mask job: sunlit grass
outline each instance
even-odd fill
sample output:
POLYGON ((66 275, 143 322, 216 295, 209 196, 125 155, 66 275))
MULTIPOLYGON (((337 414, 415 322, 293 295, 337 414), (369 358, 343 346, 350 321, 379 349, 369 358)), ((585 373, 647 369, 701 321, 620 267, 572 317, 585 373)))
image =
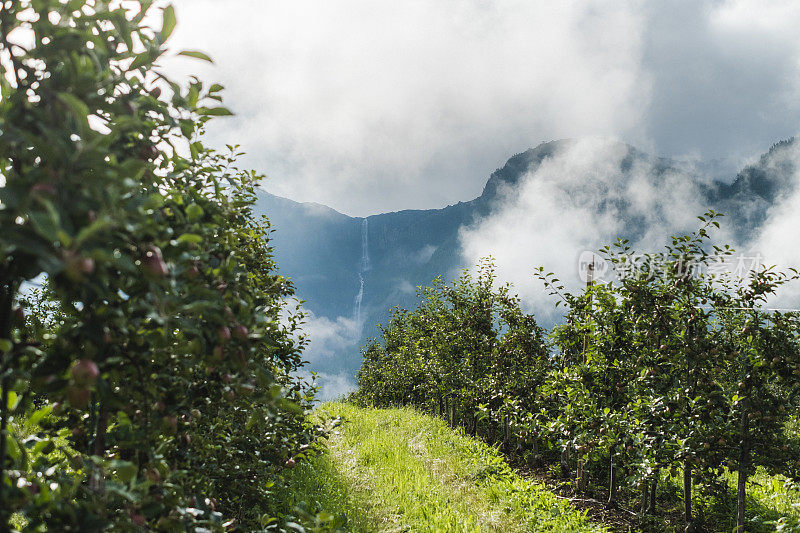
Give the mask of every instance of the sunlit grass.
POLYGON ((319 411, 342 417, 346 421, 329 440, 330 460, 337 471, 325 474, 342 479, 350 491, 350 499, 339 501, 356 509, 353 529, 360 531, 474 532, 479 531, 602 531, 580 512, 536 484, 522 479, 511 470, 495 449, 451 429, 444 422, 409 409, 362 409, 347 404, 330 403, 320 406, 319 411), (361 524, 372 529, 358 529, 361 524))

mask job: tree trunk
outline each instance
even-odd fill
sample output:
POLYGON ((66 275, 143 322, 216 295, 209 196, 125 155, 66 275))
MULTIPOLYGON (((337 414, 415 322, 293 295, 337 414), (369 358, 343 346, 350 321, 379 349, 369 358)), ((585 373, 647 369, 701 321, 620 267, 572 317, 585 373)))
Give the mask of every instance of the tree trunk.
POLYGON ((747 413, 743 411, 740 423, 740 452, 738 469, 737 494, 737 533, 745 533, 746 498, 746 486, 749 473, 749 447, 747 413))
POLYGON ((657 489, 660 477, 660 472, 658 468, 657 468, 652 479, 650 487, 650 501, 648 506, 646 512, 653 515, 656 514, 656 505, 657 489))
POLYGON ((504 438, 503 447, 506 452, 510 452, 510 437, 508 417, 504 417, 504 438))
POLYGON ((569 477, 570 471, 570 447, 566 446, 562 451, 561 456, 561 465, 562 473, 564 477, 569 477))
POLYGON ((618 480, 617 482, 617 469, 614 465, 615 446, 612 446, 610 450, 610 461, 609 488, 608 507, 616 507, 617 501, 616 502, 618 480))
POLYGON ((578 461, 577 468, 576 487, 577 492, 582 493, 586 492, 588 482, 586 470, 586 463, 583 458, 578 461))
POLYGON ((685 533, 692 533, 695 531, 693 523, 692 510, 692 472, 690 463, 688 458, 684 461, 683 482, 684 510, 684 514, 686 525, 685 533))

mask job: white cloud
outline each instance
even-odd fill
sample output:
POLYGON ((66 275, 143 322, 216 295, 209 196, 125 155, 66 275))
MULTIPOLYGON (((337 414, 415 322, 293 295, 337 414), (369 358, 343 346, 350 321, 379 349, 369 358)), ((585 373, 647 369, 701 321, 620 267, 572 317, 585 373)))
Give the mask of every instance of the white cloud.
POLYGON ((307 334, 310 341, 304 353, 304 358, 314 365, 330 360, 345 349, 353 349, 359 339, 361 327, 354 318, 341 316, 334 319, 322 316, 315 316, 310 310, 305 310, 306 318, 303 327, 303 333, 307 334))
POLYGON ((301 200, 317 201, 357 215, 405 207, 435 207, 478 195, 486 175, 510 154, 549 138, 593 134, 637 135, 651 85, 641 65, 643 23, 640 2, 473 0, 467 2, 418 0, 390 3, 345 0, 338 2, 228 0, 224 5, 208 0, 178 0, 179 25, 172 46, 207 50, 218 62, 214 69, 181 60, 166 63, 172 72, 220 80, 228 87, 227 100, 239 115, 212 128, 213 138, 223 142, 241 142, 250 155, 249 162, 270 175, 269 190, 301 200))
MULTIPOLYGON (((797 237, 800 226, 800 173, 800 147, 796 142, 794 146, 780 148, 767 161, 768 166, 774 168, 794 166, 794 172, 790 177, 790 186, 785 188, 786 192, 766 211, 766 219, 760 232, 748 248, 761 255, 766 266, 775 266, 779 270, 788 271, 788 268, 800 268, 800 241, 797 237)), ((776 297, 771 304, 795 308, 800 306, 800 282, 796 281, 779 289, 776 297)))
POLYGON ((492 254, 497 264, 499 279, 512 282, 523 300, 539 314, 550 316, 555 300, 547 295, 540 281, 533 276, 533 268, 540 266, 555 273, 569 289, 578 289, 583 282, 579 270, 579 259, 584 251, 595 251, 625 234, 641 231, 641 235, 632 244, 635 250, 642 252, 661 252, 671 234, 695 230, 698 224, 696 217, 706 210, 695 182, 675 170, 657 175, 653 161, 637 160, 629 172, 620 173, 620 164, 627 154, 627 146, 614 141, 594 137, 575 142, 543 161, 539 167, 530 171, 513 190, 506 189, 491 215, 462 230, 460 236, 464 257, 469 264, 475 264, 479 258, 492 254), (631 228, 631 216, 637 219, 631 228))

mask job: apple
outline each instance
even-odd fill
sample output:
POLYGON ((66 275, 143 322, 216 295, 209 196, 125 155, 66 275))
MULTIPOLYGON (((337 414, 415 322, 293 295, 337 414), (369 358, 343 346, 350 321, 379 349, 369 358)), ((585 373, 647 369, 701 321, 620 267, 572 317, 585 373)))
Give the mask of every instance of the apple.
POLYGON ((161 476, 159 471, 155 468, 151 468, 145 471, 145 478, 154 483, 158 483, 161 479, 161 476))
POLYGON ((234 328, 233 335, 239 340, 247 340, 249 333, 248 329, 243 325, 239 324, 234 328))
POLYGON ((198 268, 194 263, 187 268, 186 272, 187 276, 191 279, 195 279, 199 276, 200 272, 198 268))
POLYGON ((163 259, 161 251, 157 246, 151 246, 145 253, 144 257, 141 260, 141 264, 145 272, 150 275, 157 278, 162 278, 166 276, 168 271, 163 259))
POLYGON ((290 458, 286 460, 285 465, 288 468, 294 468, 296 463, 294 459, 290 457, 290 458))
POLYGON ((226 326, 224 326, 218 329, 218 336, 219 340, 223 343, 227 343, 231 338, 231 333, 230 329, 226 326))
POLYGON ((79 386, 88 386, 95 383, 99 375, 99 370, 96 364, 92 360, 86 359, 82 359, 74 362, 71 368, 71 376, 75 384, 79 386))
POLYGON ((71 280, 77 282, 82 280, 85 275, 89 275, 93 273, 95 269, 95 263, 93 259, 79 256, 75 251, 68 250, 63 253, 64 269, 65 275, 71 280))
POLYGON ((146 520, 144 516, 142 514, 133 512, 131 511, 129 515, 132 523, 140 527, 145 527, 146 525, 146 520))

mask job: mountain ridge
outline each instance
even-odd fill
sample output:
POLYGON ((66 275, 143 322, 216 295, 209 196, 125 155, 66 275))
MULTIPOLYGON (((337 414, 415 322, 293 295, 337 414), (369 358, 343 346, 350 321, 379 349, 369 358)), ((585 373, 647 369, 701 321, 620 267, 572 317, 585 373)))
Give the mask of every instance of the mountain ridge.
MULTIPOLYGON (((309 323, 314 344, 316 320, 324 319, 327 328, 316 335, 324 340, 311 350, 312 369, 325 373, 341 373, 352 376, 360 364, 359 348, 367 338, 378 334, 377 324, 386 321, 390 307, 414 305, 416 286, 427 284, 436 276, 451 278, 465 265, 460 239, 461 232, 490 217, 538 171, 547 167, 546 162, 562 156, 581 143, 581 139, 564 139, 543 143, 513 156, 501 167, 492 172, 478 197, 436 209, 408 209, 354 218, 322 204, 296 202, 264 192, 259 193, 255 212, 267 215, 273 226, 272 243, 280 270, 294 282, 299 296, 313 315, 309 323), (360 313, 356 313, 356 297, 361 292, 360 313), (364 272, 362 264, 366 253, 370 268, 364 272), (339 330, 330 333, 334 322, 339 330)), ((567 184, 562 192, 565 197, 590 194, 603 195, 603 190, 646 179, 661 187, 664 176, 678 176, 678 182, 695 183, 703 204, 728 215, 727 220, 738 240, 747 241, 764 222, 769 207, 797 185, 793 180, 796 167, 793 157, 779 155, 796 149, 794 138, 775 144, 752 165, 745 167, 730 180, 704 180, 702 175, 678 161, 650 155, 624 143, 608 143, 618 178, 589 191, 569 189, 567 184)), ((647 230, 623 195, 616 195, 623 200, 610 204, 604 199, 600 203, 629 220, 630 235, 647 230)))

